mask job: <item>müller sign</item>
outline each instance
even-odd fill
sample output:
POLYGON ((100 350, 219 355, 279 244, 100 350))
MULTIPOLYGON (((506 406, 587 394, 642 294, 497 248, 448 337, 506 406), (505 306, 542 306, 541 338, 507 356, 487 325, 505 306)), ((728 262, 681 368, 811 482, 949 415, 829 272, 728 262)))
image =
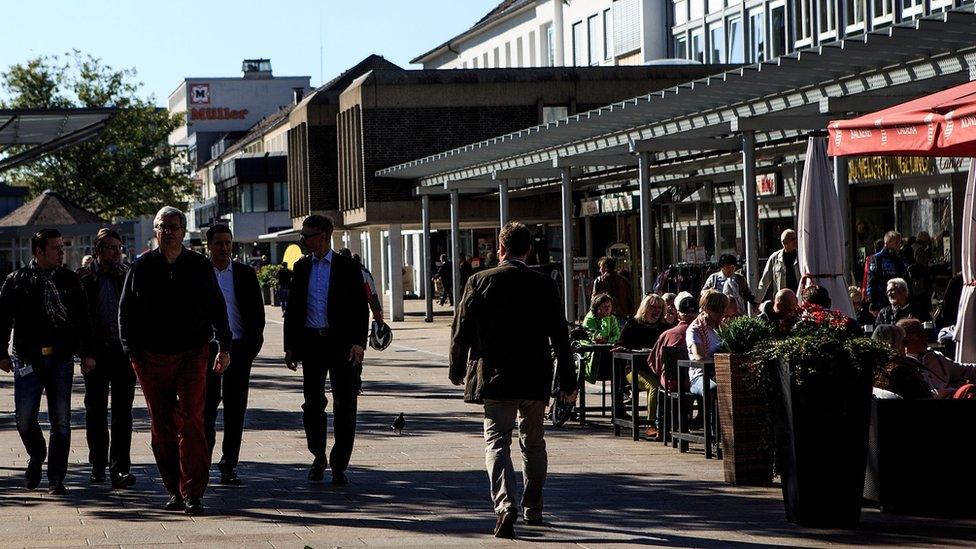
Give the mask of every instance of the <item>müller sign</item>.
POLYGON ((190 116, 191 120, 226 120, 245 119, 249 112, 246 108, 237 110, 228 108, 190 108, 190 116))

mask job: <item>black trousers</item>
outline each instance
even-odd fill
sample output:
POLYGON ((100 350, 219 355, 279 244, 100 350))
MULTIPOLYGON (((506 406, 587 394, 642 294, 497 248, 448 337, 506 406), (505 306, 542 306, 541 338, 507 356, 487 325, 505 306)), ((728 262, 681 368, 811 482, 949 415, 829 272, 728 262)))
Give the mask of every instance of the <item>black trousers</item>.
POLYGON ((303 407, 303 421, 309 450, 316 459, 325 459, 327 440, 327 421, 325 393, 326 375, 330 378, 333 407, 333 424, 335 440, 328 460, 334 472, 343 472, 347 469, 353 449, 357 418, 357 403, 362 371, 361 365, 353 365, 348 360, 349 347, 339 347, 331 337, 315 335, 307 331, 303 344, 304 354, 302 358, 304 403, 303 407))
POLYGON ((96 354, 96 368, 84 376, 86 390, 84 402, 86 410, 86 435, 89 452, 89 461, 94 471, 104 471, 107 465, 112 474, 128 474, 131 466, 130 452, 132 428, 132 411, 136 378, 131 362, 120 346, 119 347, 114 349, 101 349, 96 354), (111 394, 111 438, 108 421, 109 396, 111 394))
POLYGON ((204 414, 204 427, 209 449, 212 456, 216 441, 216 422, 218 405, 222 402, 224 407, 223 426, 222 456, 217 465, 222 470, 233 470, 238 465, 248 399, 251 368, 256 354, 253 343, 241 340, 234 340, 231 349, 231 365, 223 374, 214 373, 213 366, 217 352, 217 345, 212 343, 210 347, 210 356, 208 364, 206 400, 204 414))

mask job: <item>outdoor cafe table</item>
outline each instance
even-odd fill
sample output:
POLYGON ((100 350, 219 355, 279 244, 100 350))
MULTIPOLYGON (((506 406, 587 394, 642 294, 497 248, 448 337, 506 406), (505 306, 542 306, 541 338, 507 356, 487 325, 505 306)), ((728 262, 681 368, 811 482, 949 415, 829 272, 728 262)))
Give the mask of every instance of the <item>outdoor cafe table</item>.
POLYGON ((621 350, 613 353, 611 384, 611 419, 614 431, 614 436, 619 436, 622 427, 630 428, 632 432, 632 437, 634 441, 640 440, 639 428, 641 421, 639 415, 639 395, 636 374, 633 378, 631 397, 630 418, 626 418, 622 391, 628 366, 631 372, 636 371, 636 364, 641 363, 646 364, 650 354, 650 350, 621 350))

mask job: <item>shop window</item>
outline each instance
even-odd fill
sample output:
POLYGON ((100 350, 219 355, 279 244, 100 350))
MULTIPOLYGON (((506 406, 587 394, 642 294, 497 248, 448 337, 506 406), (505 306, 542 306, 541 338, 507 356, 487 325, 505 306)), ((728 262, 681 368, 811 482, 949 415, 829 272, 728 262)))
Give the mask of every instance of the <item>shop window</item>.
POLYGON ((603 57, 601 51, 602 37, 600 36, 601 24, 598 15, 593 15, 587 18, 587 40, 588 52, 587 65, 597 65, 603 57))
POLYGON ((673 57, 680 59, 688 59, 687 39, 684 33, 679 34, 681 35, 675 37, 675 41, 674 52, 673 57))
POLYGON ((729 48, 728 52, 729 62, 735 64, 743 63, 745 58, 744 30, 741 16, 737 16, 729 19, 728 27, 729 31, 729 48))
POLYGON ((797 46, 808 45, 812 43, 813 11, 812 0, 795 0, 794 7, 794 11, 796 19, 796 34, 797 46))
POLYGON ((725 41, 725 30, 723 21, 720 21, 709 25, 709 38, 710 42, 709 51, 709 62, 712 63, 724 64, 726 62, 725 41))
POLYGON ((847 34, 855 34, 864 31, 864 26, 866 14, 866 7, 865 0, 846 0, 846 20, 845 22, 847 34))
POLYGON ((913 200, 899 201, 897 205, 898 219, 898 229, 907 241, 912 237, 917 238, 923 231, 931 237, 931 247, 929 251, 930 264, 951 263, 951 245, 953 233, 951 200, 947 197, 914 199, 913 200))

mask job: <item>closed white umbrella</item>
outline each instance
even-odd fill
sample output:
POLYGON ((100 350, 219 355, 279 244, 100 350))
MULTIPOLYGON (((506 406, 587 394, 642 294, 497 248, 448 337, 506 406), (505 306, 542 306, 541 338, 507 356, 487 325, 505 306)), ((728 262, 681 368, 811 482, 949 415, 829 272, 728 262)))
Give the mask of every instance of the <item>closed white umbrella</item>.
POLYGON ((849 297, 844 269, 842 224, 847 222, 840 217, 841 208, 831 174, 826 138, 809 138, 808 147, 801 188, 798 215, 798 257, 801 276, 801 288, 815 284, 824 287, 831 297, 832 307, 851 317, 855 314, 849 297))
POLYGON ((954 337, 956 344, 956 361, 969 363, 976 362, 976 313, 976 290, 974 286, 976 279, 976 249, 973 245, 976 234, 976 205, 974 197, 976 193, 976 159, 974 159, 970 167, 964 201, 962 220, 961 247, 962 273, 964 285, 961 296, 954 337))

